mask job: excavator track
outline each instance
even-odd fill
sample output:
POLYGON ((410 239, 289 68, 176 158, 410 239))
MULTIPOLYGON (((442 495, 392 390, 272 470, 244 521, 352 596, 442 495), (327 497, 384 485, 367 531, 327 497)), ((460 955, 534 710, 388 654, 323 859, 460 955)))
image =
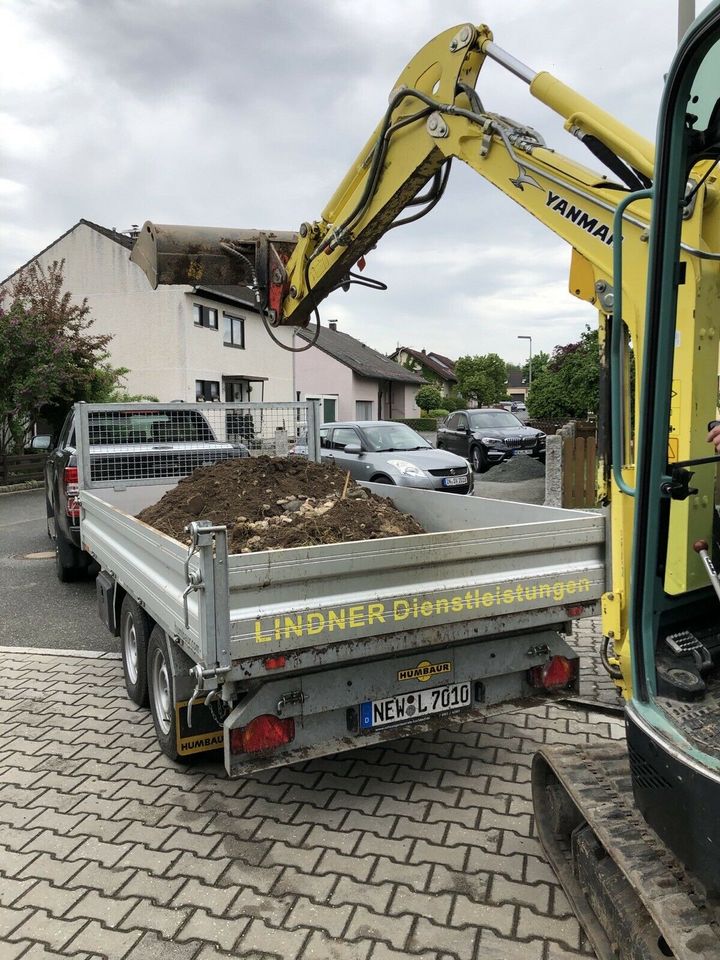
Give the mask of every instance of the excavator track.
POLYGON ((532 772, 532 796, 538 832, 547 856, 600 960, 718 960, 720 956, 720 922, 714 907, 706 901, 702 887, 679 863, 634 807, 627 748, 624 741, 583 750, 573 746, 542 749, 534 756, 532 772))

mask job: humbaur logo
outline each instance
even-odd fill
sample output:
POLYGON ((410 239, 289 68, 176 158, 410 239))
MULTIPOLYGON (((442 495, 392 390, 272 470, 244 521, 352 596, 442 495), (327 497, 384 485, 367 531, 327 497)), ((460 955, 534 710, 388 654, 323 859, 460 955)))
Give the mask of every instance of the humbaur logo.
POLYGON ((421 682, 425 682, 437 675, 451 672, 452 668, 452 663, 448 661, 433 664, 430 661, 424 660, 415 667, 405 669, 398 671, 397 677, 398 681, 417 680, 421 682))

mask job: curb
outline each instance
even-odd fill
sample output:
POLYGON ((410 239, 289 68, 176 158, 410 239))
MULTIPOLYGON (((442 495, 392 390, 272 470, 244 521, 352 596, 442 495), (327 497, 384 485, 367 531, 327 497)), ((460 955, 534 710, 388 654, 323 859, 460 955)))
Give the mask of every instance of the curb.
POLYGON ((33 480, 29 481, 24 481, 18 484, 0 485, 0 495, 33 490, 42 489, 44 486, 44 481, 38 481, 33 480))
POLYGON ((64 656, 87 659, 106 660, 120 661, 121 659, 121 653, 110 653, 99 651, 57 648, 47 648, 27 646, 0 646, 0 654, 30 654, 38 656, 64 656))

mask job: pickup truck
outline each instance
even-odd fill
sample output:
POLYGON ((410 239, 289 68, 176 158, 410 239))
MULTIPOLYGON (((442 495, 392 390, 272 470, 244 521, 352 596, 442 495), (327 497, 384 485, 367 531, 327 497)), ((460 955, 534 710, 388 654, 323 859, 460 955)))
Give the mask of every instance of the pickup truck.
MULTIPOLYGON (((604 519, 600 514, 481 499, 371 483, 363 484, 416 518, 426 532, 418 535, 228 555, 226 528, 200 516, 189 525, 190 547, 138 520, 136 515, 174 486, 178 478, 123 477, 119 481, 93 476, 87 438, 93 408, 77 409, 81 547, 102 567, 96 581, 100 616, 120 641, 127 693, 136 704, 150 707, 160 749, 175 761, 221 747, 230 777, 407 735, 458 720, 469 720, 577 688, 577 658, 565 638, 573 618, 596 615, 605 584, 604 519)), ((282 429, 296 436, 307 433, 309 455, 319 460, 318 425, 314 404, 288 404, 282 429)))
MULTIPOLYGON (((87 420, 88 449, 93 475, 117 481, 130 477, 179 477, 189 474, 195 467, 233 457, 250 455, 247 446, 238 442, 219 441, 202 412, 182 405, 173 405, 168 409, 141 406, 137 408, 126 405, 122 408, 98 408, 89 413, 87 420)), ((48 534, 54 542, 57 577, 64 582, 74 580, 91 568, 91 557, 81 548, 77 448, 77 417, 74 409, 68 415, 57 439, 51 448, 45 467, 45 485, 48 534)))

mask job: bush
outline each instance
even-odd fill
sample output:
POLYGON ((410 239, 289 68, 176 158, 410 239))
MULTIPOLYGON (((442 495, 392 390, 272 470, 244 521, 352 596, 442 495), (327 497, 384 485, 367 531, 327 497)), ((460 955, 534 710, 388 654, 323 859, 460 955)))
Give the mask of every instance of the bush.
POLYGON ((437 421, 433 418, 398 418, 393 422, 403 423, 409 426, 413 429, 420 432, 431 432, 436 430, 437 426, 437 421))
POLYGON ((449 412, 465 409, 467 405, 463 397, 456 394, 443 398, 442 404, 445 409, 449 412))
POLYGON ((448 416, 449 412, 447 409, 439 408, 429 410, 429 417, 437 419, 443 418, 448 416))
POLYGON ((420 388, 415 397, 415 402, 422 412, 426 412, 431 409, 439 407, 442 400, 441 392, 435 387, 430 385, 425 385, 420 388))

